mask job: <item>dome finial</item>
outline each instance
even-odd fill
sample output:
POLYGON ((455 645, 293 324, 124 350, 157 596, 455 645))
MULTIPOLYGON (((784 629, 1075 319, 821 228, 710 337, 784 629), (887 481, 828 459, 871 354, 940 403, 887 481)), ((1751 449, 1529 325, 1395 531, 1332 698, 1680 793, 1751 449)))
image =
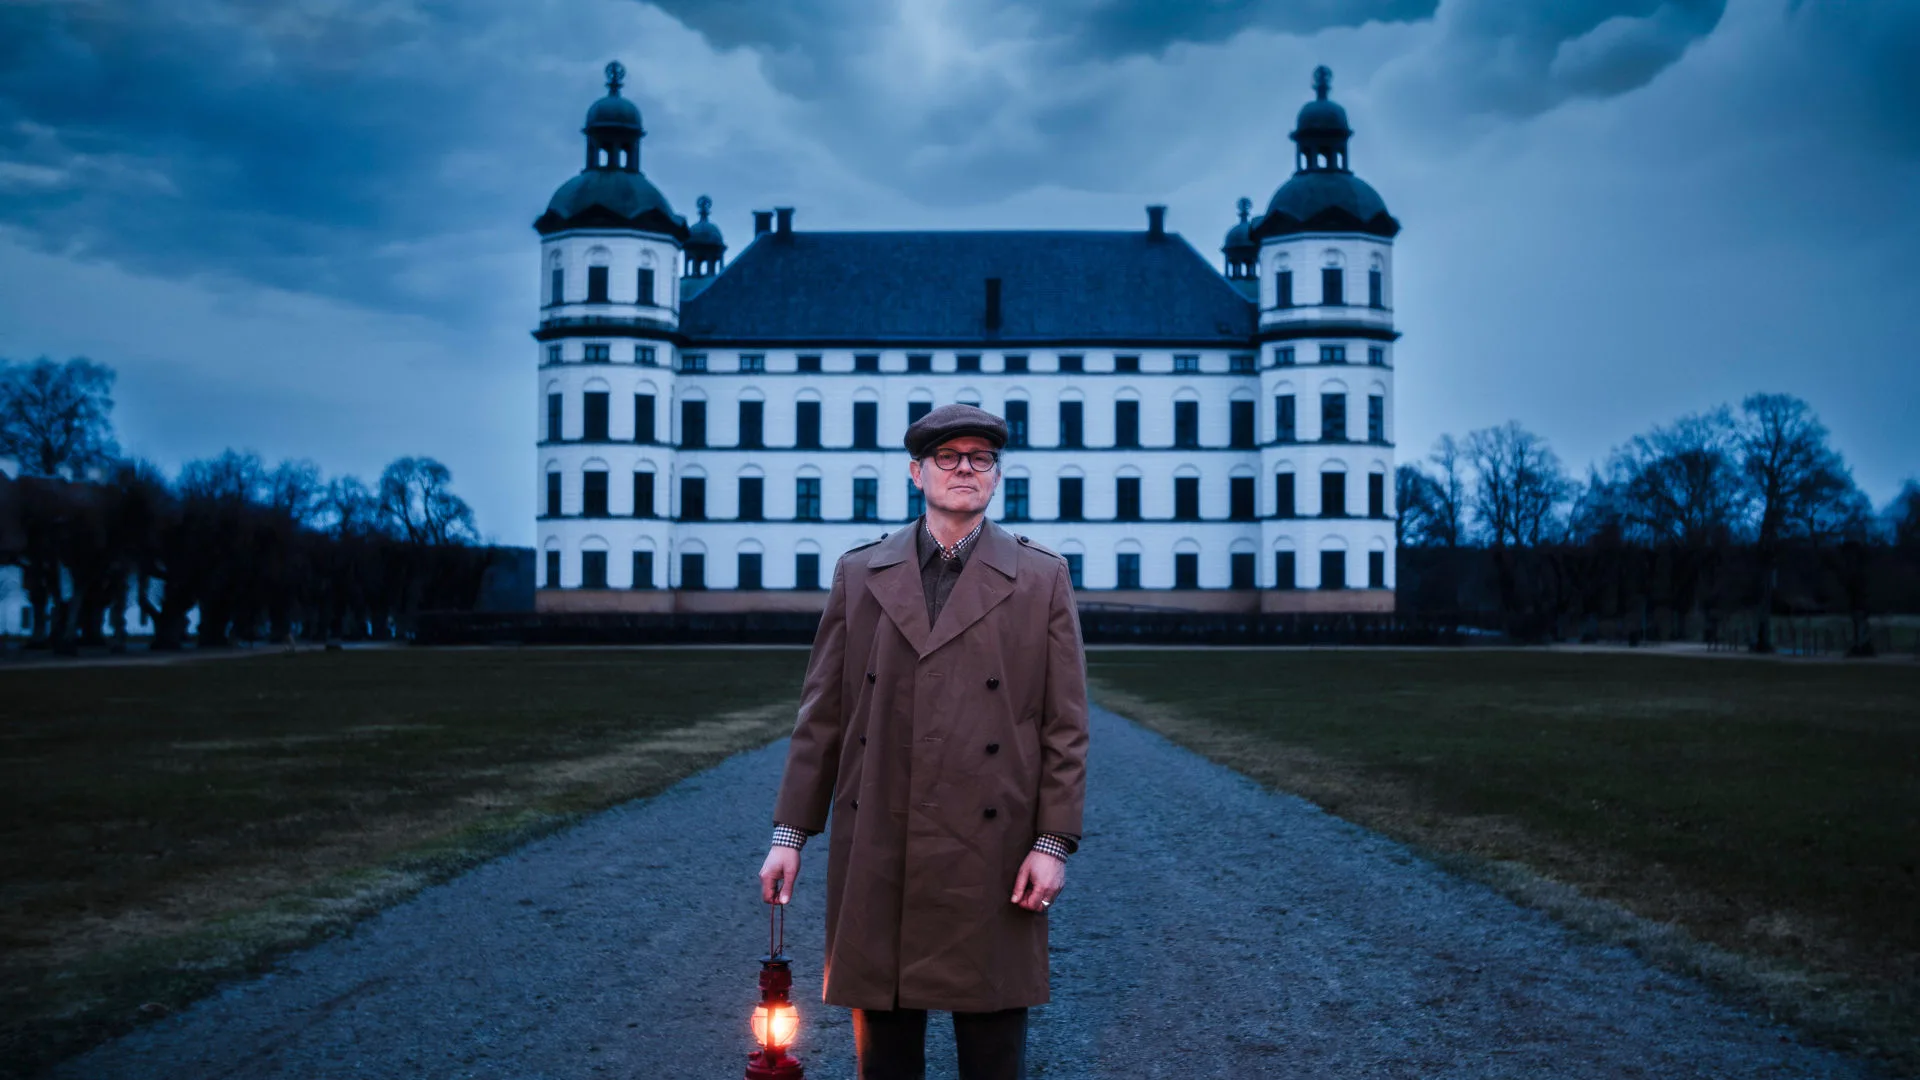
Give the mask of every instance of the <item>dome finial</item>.
POLYGON ((627 71, 623 64, 616 59, 607 64, 604 70, 607 80, 608 91, 610 96, 618 96, 626 77, 627 71))
POLYGON ((1315 68, 1313 72, 1313 87, 1319 100, 1327 100, 1330 90, 1332 75, 1331 69, 1323 64, 1315 68))
POLYGON ((704 194, 699 196, 696 202, 696 206, 701 221, 706 221, 712 206, 712 201, 710 197, 704 194))
POLYGON ((1252 206, 1252 201, 1248 198, 1243 196, 1237 200, 1236 207, 1240 221, 1245 222, 1248 220, 1252 206))

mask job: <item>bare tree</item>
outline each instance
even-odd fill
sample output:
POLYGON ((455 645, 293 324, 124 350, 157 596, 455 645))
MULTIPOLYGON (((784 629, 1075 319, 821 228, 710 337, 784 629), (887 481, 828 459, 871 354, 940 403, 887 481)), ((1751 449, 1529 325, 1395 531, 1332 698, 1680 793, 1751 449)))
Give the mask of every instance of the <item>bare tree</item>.
POLYGON ((1396 546, 1432 546, 1438 542, 1439 484, 1416 465, 1400 464, 1395 471, 1396 546))
POLYGON ((105 470, 119 454, 110 422, 114 376, 112 369, 81 357, 58 363, 44 357, 29 364, 0 363, 0 457, 16 460, 22 476, 59 477, 80 481, 105 470))
POLYGON ((1906 551, 1920 551, 1920 481, 1909 479, 1884 513, 1888 532, 1896 546, 1906 551))
POLYGON ((1464 457, 1473 472, 1472 505, 1476 522, 1491 549, 1503 613, 1518 613, 1517 549, 1536 547, 1557 531, 1561 507, 1570 497, 1573 489, 1558 458, 1544 440, 1511 421, 1507 425, 1470 432, 1463 448, 1464 457))
POLYGON ((1743 523, 1750 498, 1739 467, 1736 433, 1730 413, 1725 408, 1684 417, 1669 426, 1656 428, 1615 451, 1612 466, 1630 522, 1642 538, 1654 543, 1667 542, 1698 550, 1726 544, 1743 523))
POLYGON ((1817 539, 1836 530, 1857 529, 1853 479, 1839 455, 1828 445, 1828 433, 1805 401, 1786 394, 1754 394, 1743 400, 1736 441, 1740 467, 1749 485, 1757 508, 1755 543, 1760 582, 1756 639, 1752 648, 1763 653, 1773 651, 1771 617, 1783 545, 1797 539, 1817 539))
POLYGON ((421 457, 405 457, 388 464, 380 479, 378 490, 381 509, 387 523, 398 536, 414 544, 437 546, 474 540, 476 536, 471 510, 463 499, 451 493, 451 471, 434 459, 421 457))
POLYGON ((1452 435, 1441 435, 1429 457, 1436 470, 1432 521, 1434 542, 1449 548, 1457 548, 1465 539, 1465 524, 1467 508, 1467 497, 1462 448, 1452 435))

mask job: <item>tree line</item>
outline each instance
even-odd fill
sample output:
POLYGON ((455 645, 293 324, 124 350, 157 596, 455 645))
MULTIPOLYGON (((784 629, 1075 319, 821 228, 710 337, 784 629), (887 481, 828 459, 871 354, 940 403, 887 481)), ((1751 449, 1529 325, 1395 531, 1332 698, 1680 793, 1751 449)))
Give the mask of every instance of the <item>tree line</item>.
POLYGON ((171 479, 151 461, 121 455, 111 424, 113 370, 81 357, 61 363, 44 358, 28 363, 0 362, 0 460, 13 462, 17 476, 0 471, 0 565, 18 565, 35 644, 70 652, 81 644, 124 646, 130 592, 158 650, 181 648, 196 610, 195 643, 206 648, 248 639, 328 641, 386 638, 404 632, 413 613, 428 609, 471 609, 500 550, 479 544, 470 507, 451 489, 451 472, 431 457, 403 457, 389 464, 372 486, 353 476, 326 478, 312 461, 288 460, 269 467, 256 453, 231 451, 188 463, 171 479))
POLYGON ((1685 416, 1632 437, 1581 478, 1571 475, 1545 440, 1516 422, 1439 439, 1427 460, 1400 465, 1395 476, 1401 561, 1398 597, 1402 609, 1492 613, 1507 629, 1532 637, 1596 638, 1604 625, 1623 629, 1629 640, 1689 637, 1773 652, 1779 616, 1818 612, 1848 615, 1852 652, 1871 651, 1868 618, 1877 612, 1920 612, 1920 485, 1911 480, 1889 505, 1876 512, 1809 404, 1791 395, 1759 393, 1739 404, 1685 416), (1726 638, 1737 617, 1738 641, 1726 638))

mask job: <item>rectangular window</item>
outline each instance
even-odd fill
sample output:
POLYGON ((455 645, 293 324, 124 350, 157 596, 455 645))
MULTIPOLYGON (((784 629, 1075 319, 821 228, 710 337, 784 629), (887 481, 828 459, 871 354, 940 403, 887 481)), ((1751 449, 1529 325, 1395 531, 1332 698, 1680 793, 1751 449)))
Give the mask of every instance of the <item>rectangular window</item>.
POLYGON ((1370 473, 1368 477, 1368 516, 1378 519, 1386 517, 1385 502, 1385 475, 1381 473, 1370 473))
POLYGON ((1296 415, 1295 396, 1291 394, 1275 396, 1276 440, 1282 442, 1290 442, 1296 440, 1296 415))
POLYGON ((1382 589, 1386 587, 1385 572, 1385 552, 1379 551, 1370 551, 1368 555, 1368 588, 1382 589))
POLYGON ((1173 372, 1178 373, 1197 373, 1200 369, 1199 356, 1191 354, 1178 354, 1173 357, 1173 372))
POLYGON ((1198 403, 1194 401, 1179 401, 1174 403, 1174 445, 1179 448, 1199 448, 1198 412, 1198 403))
POLYGON ((766 371, 764 354, 740 354, 738 362, 738 371, 745 373, 762 373, 766 371))
POLYGON ((1256 447, 1256 440, 1254 402, 1250 400, 1235 400, 1230 403, 1230 446, 1234 448, 1247 449, 1256 447))
POLYGON ((655 516, 655 474, 650 471, 635 471, 632 480, 632 512, 634 517, 650 518, 655 516))
POLYGON ((587 303, 605 303, 609 301, 608 286, 609 268, 604 266, 591 266, 587 272, 587 303))
POLYGON ((795 448, 821 448, 821 405, 819 401, 804 400, 796 403, 795 410, 795 448))
POLYGON ((546 472, 545 501, 545 515, 549 517, 558 517, 562 515, 562 475, 558 470, 546 472))
POLYGON ((604 470, 594 469, 583 472, 583 516, 594 518, 603 518, 609 515, 608 481, 609 473, 604 470))
POLYGON ((737 519, 743 521, 764 521, 764 479, 760 477, 748 477, 744 476, 737 479, 737 519))
POLYGON ((1273 366, 1293 366, 1296 362, 1295 346, 1284 346, 1275 348, 1273 366))
POLYGON ((1384 308, 1383 295, 1383 272, 1378 269, 1369 269, 1369 306, 1376 309, 1384 308))
POLYGON ((822 371, 822 356, 812 354, 801 354, 796 356, 796 370, 801 373, 818 373, 822 371))
POLYGON ((654 394, 634 394, 634 421, 635 443, 653 443, 656 437, 655 419, 656 401, 654 394))
POLYGON ((707 368, 707 357, 703 354, 681 354, 680 359, 679 370, 683 372, 705 372, 707 368))
POLYGON ((1116 480, 1116 504, 1115 519, 1121 521, 1141 521, 1140 477, 1121 477, 1116 480))
POLYGON ((1116 373, 1136 373, 1140 371, 1140 355, 1116 355, 1114 363, 1114 369, 1116 373))
POLYGON ((1117 556, 1116 579, 1116 589, 1140 589, 1140 555, 1136 553, 1121 553, 1117 556))
POLYGON ((1343 364, 1347 362, 1345 345, 1321 345, 1320 350, 1320 362, 1324 364, 1343 364))
POLYGON ((1174 517, 1178 520, 1190 521, 1198 520, 1200 516, 1199 477, 1177 477, 1174 481, 1174 517))
POLYGON ((1236 354, 1229 357, 1229 371, 1233 373, 1251 373, 1255 371, 1255 356, 1251 354, 1236 354))
POLYGON ((925 513, 925 498, 924 493, 909 476, 907 480, 907 513, 909 518, 916 518, 925 513))
POLYGON ((549 364, 559 364, 563 362, 562 346, 558 344, 551 344, 546 347, 546 362, 549 364))
POLYGON ((1368 348, 1368 362, 1370 366, 1382 367, 1385 366, 1384 347, 1374 346, 1368 348))
POLYGON ((764 416, 764 401, 746 400, 738 402, 738 446, 745 448, 760 448, 764 446, 763 422, 764 416))
POLYGON ((590 588, 603 589, 607 587, 607 574, 608 552, 603 551, 586 551, 582 553, 582 588, 590 588))
POLYGON ((706 424, 706 402, 702 400, 687 400, 681 402, 681 443, 683 447, 696 448, 705 447, 707 443, 706 424))
POLYGON ((1346 395, 1342 393, 1322 393, 1321 430, 1321 442, 1344 442, 1347 438, 1346 413, 1346 395))
POLYGON ((561 553, 556 550, 545 551, 545 588, 561 588, 561 553))
POLYGON ((1174 555, 1174 588, 1179 589, 1195 589, 1199 588, 1198 575, 1198 553, 1182 552, 1174 555))
POLYGON ((1121 400, 1115 402, 1115 425, 1114 446, 1122 448, 1136 448, 1140 446, 1139 425, 1139 402, 1134 400, 1121 400))
POLYGON ((653 551, 633 551, 631 559, 632 564, 630 588, 651 590, 655 587, 653 567, 653 551))
POLYGON ((1234 589, 1255 589, 1255 553, 1249 552, 1234 552, 1230 554, 1230 587, 1234 589))
POLYGON ((1061 477, 1058 482, 1059 487, 1058 502, 1058 519, 1065 521, 1078 521, 1084 519, 1084 480, 1080 477, 1061 477))
POLYGON ((704 571, 704 554, 698 553, 682 552, 680 562, 680 588, 686 590, 704 590, 706 586, 704 571))
POLYGON ((1070 373, 1084 372, 1084 356, 1075 354, 1069 354, 1058 357, 1059 372, 1070 373))
POLYGON ((1275 551, 1275 574, 1274 589, 1291 590, 1297 588, 1297 577, 1295 551, 1275 551))
POLYGON ((1029 435, 1029 403, 1024 400, 1010 400, 1005 403, 1005 413, 1004 418, 1008 431, 1007 446, 1017 448, 1028 447, 1029 435))
POLYGON ((1077 400, 1059 402, 1059 446, 1067 448, 1079 448, 1084 446, 1084 403, 1077 400))
POLYGON ((1344 306, 1344 274, 1340 267, 1327 267, 1322 269, 1323 305, 1344 306))
POLYGON ((1336 590, 1345 588, 1346 560, 1344 551, 1336 550, 1327 550, 1320 553, 1320 588, 1324 590, 1336 590))
POLYGON ((1028 357, 1024 355, 1004 355, 1003 360, 1003 371, 1009 373, 1023 373, 1028 371, 1028 357))
POLYGON ((795 589, 802 591, 819 591, 821 587, 820 582, 820 554, 811 552, 801 552, 795 554, 795 589))
POLYGON ((550 282, 549 305, 554 306, 561 305, 564 301, 564 270, 556 268, 550 271, 550 282))
POLYGON ((865 477, 853 479, 853 521, 875 521, 879 520, 878 499, 878 478, 865 477))
POLYGON ((562 440, 564 436, 563 419, 563 396, 558 393, 550 393, 547 397, 547 440, 557 442, 562 440))
POLYGON ((1276 273, 1276 299, 1275 306, 1279 308, 1290 308, 1294 306, 1292 284, 1292 273, 1289 269, 1276 273))
POLYGON ((977 354, 957 354, 956 359, 956 372, 981 372, 981 356, 977 354))
POLYGON ((932 372, 932 354, 907 354, 907 372, 932 372))
POLYGON ((915 422, 926 415, 931 411, 932 405, 931 401, 914 401, 907 404, 907 423, 909 427, 915 422))
POLYGON ((634 355, 635 364, 642 366, 658 366, 656 349, 651 346, 636 345, 634 355))
POLYGON ((607 344, 586 344, 584 348, 583 357, 584 361, 590 363, 607 363, 611 361, 611 347, 607 344))
POLYGON ((1069 568, 1070 586, 1075 589, 1084 589, 1084 556, 1080 553, 1070 552, 1062 554, 1069 568))
POLYGON ((589 441, 607 441, 609 437, 610 394, 604 391, 592 391, 584 394, 583 424, 583 438, 589 441))
POLYGON ((1230 496, 1229 517, 1235 520, 1254 520, 1257 516, 1255 501, 1255 476, 1237 476, 1230 478, 1230 496))
POLYGON ((855 402, 853 408, 853 447, 858 448, 877 448, 877 418, 878 402, 855 402))
POLYGON ((762 557, 760 553, 741 552, 737 554, 737 589, 755 591, 762 589, 762 557))
POLYGON ((1295 475, 1293 472, 1278 472, 1275 478, 1275 516, 1284 519, 1296 517, 1295 475))
POLYGON ((705 499, 705 480, 700 477, 682 477, 680 481, 680 520, 694 521, 705 520, 706 516, 705 499))
POLYGON ((816 477, 801 477, 796 480, 795 519, 803 521, 818 521, 822 519, 821 495, 821 479, 816 477))
POLYGON ((876 373, 880 371, 880 358, 878 354, 859 354, 854 357, 854 371, 862 373, 876 373))
POLYGON ((1025 477, 1011 477, 1004 480, 1003 507, 1003 520, 1021 522, 1029 520, 1029 480, 1025 477))
POLYGON ((1386 441, 1384 419, 1384 397, 1380 395, 1369 395, 1368 408, 1368 437, 1371 442, 1381 443, 1386 441))
POLYGON ((1339 518, 1347 516, 1346 509, 1346 496, 1345 473, 1338 471, 1329 471, 1321 473, 1321 508, 1320 517, 1325 518, 1339 518))
POLYGON ((645 306, 657 306, 654 269, 649 268, 640 268, 637 273, 637 304, 645 306))

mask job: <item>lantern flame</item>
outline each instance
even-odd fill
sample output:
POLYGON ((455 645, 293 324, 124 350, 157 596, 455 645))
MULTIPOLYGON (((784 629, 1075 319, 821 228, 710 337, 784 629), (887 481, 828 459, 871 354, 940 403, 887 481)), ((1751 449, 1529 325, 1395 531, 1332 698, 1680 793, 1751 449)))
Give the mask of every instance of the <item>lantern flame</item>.
POLYGON ((790 1004, 762 1004, 753 1011, 752 1028, 755 1039, 763 1046, 772 1049, 784 1050, 791 1046, 798 1029, 798 1018, 796 1009, 790 1004))

